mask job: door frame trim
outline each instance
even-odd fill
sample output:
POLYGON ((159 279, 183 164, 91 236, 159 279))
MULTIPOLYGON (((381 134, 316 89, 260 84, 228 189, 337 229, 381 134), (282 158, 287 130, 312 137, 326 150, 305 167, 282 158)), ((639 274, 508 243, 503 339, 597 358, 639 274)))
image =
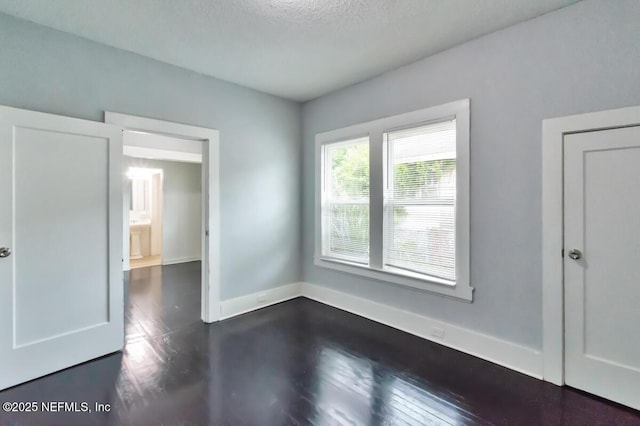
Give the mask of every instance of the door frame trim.
POLYGON ((148 118, 127 114, 105 111, 105 123, 121 126, 123 131, 139 131, 187 139, 202 141, 203 145, 202 171, 203 169, 203 189, 208 187, 208 198, 203 196, 202 211, 202 249, 203 269, 201 289, 201 318, 206 324, 220 320, 220 187, 219 170, 220 166, 219 151, 219 130, 148 118), (207 224, 205 212, 208 208, 209 214, 207 224), (207 231, 212 238, 205 237, 207 231))
POLYGON ((564 136, 568 134, 602 130, 640 125, 640 106, 637 106, 547 119, 543 120, 542 129, 542 288, 543 356, 543 380, 559 385, 564 385, 564 273, 562 252, 563 248, 563 231, 564 200, 563 185, 564 161, 564 136))

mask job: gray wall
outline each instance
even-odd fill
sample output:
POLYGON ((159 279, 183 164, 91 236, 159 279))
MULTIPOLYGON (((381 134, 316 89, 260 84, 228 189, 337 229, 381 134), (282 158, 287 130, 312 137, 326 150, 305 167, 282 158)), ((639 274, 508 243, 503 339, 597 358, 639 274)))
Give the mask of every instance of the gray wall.
POLYGON ((103 111, 108 110, 218 129, 221 140, 221 296, 222 300, 300 280, 300 108, 298 104, 198 74, 0 14, 0 104, 97 121, 103 121, 103 111))
POLYGON ((572 6, 470 42, 410 65, 305 104, 303 112, 304 174, 303 199, 303 276, 305 280, 446 321, 534 348, 541 348, 542 335, 541 300, 541 126, 545 118, 640 104, 640 3, 636 0, 586 0, 572 6), (471 278, 476 300, 471 304, 320 268, 313 266, 314 134, 365 121, 431 106, 467 97, 471 100, 471 278))
POLYGON ((168 161, 150 160, 137 158, 125 157, 125 170, 131 167, 143 167, 163 170, 162 242, 162 254, 163 262, 172 263, 187 259, 201 258, 201 164, 168 161))

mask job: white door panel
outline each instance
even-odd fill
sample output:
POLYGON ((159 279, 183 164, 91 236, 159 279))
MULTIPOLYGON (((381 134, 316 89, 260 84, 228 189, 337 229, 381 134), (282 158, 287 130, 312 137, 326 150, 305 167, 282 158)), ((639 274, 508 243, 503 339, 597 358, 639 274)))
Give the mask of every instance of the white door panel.
POLYGON ((123 321, 123 294, 121 264, 121 213, 122 209, 121 182, 121 132, 119 128, 99 123, 4 107, 0 107, 0 246, 12 248, 11 256, 0 260, 0 390, 10 386, 122 349, 124 340, 123 321))
POLYGON ((565 135, 565 379, 568 384, 636 408, 640 408, 640 340, 639 336, 640 316, 640 179, 637 174, 640 167, 640 127, 625 128, 565 135), (582 254, 582 258, 576 260, 569 258, 568 251, 577 248, 582 254))

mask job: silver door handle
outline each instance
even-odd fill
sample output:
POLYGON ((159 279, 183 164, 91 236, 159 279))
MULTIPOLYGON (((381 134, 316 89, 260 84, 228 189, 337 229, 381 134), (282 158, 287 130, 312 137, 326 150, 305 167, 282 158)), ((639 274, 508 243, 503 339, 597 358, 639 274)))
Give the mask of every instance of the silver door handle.
POLYGON ((4 247, 0 248, 0 258, 6 258, 10 256, 11 254, 11 249, 7 247, 4 247))
POLYGON ((571 249, 568 253, 569 258, 570 258, 574 260, 578 260, 582 258, 582 254, 579 250, 575 249, 571 249))

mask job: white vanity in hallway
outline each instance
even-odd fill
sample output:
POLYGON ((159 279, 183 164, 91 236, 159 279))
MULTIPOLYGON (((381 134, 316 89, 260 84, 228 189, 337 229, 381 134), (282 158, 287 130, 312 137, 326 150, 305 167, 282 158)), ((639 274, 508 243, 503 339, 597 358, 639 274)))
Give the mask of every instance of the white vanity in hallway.
POLYGON ((148 252, 148 243, 150 239, 151 221, 130 222, 130 259, 134 260, 143 258, 143 241, 146 241, 145 248, 147 248, 146 252, 148 252))
POLYGON ((130 190, 129 231, 130 251, 130 261, 134 261, 138 267, 161 263, 161 187, 162 171, 158 169, 136 168, 131 167, 127 173, 131 183, 130 190))

